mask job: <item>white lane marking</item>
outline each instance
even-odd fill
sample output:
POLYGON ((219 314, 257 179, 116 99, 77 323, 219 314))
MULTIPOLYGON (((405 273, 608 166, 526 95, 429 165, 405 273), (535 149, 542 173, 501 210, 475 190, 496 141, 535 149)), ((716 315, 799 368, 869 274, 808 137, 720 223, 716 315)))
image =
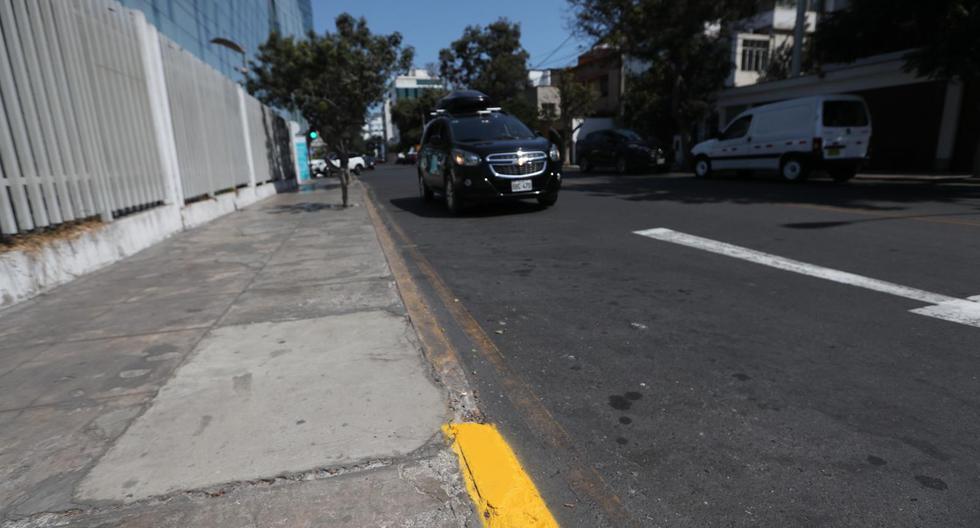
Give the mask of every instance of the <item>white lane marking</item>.
POLYGON ((662 241, 686 246, 783 270, 893 295, 926 303, 932 306, 910 310, 914 313, 980 328, 980 296, 961 299, 859 275, 799 261, 665 228, 654 228, 634 232, 634 234, 662 241))

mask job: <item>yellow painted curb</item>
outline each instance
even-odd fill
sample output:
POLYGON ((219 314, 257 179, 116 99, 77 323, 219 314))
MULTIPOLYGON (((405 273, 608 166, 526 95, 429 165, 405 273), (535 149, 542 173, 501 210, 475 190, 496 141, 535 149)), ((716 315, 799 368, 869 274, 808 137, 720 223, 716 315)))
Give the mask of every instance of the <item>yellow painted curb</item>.
POLYGON ((442 431, 452 443, 452 447, 458 456, 467 489, 486 528, 543 528, 558 527, 557 523, 545 504, 533 482, 524 470, 511 448, 493 425, 475 423, 445 424, 442 431))

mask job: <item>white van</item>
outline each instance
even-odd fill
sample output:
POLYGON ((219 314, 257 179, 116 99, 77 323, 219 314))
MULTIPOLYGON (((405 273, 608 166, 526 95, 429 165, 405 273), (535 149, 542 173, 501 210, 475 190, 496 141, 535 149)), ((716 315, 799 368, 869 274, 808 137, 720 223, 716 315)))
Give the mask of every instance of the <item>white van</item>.
POLYGON ((787 182, 804 180, 812 169, 825 169, 837 181, 847 181, 853 177, 868 155, 872 131, 870 116, 863 98, 843 94, 795 99, 749 109, 735 118, 718 138, 699 143, 692 150, 696 176, 704 178, 723 170, 750 171, 777 171, 787 182))

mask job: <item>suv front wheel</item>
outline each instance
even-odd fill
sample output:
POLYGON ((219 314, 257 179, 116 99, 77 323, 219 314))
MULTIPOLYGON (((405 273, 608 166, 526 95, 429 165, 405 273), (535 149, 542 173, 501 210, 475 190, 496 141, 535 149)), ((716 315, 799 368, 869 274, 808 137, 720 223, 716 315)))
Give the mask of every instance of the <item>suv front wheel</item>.
POLYGON ((418 177, 418 185, 419 197, 421 201, 426 202, 430 202, 433 198, 433 192, 424 181, 423 177, 420 174, 418 177))
POLYGON ((458 215, 461 213, 462 209, 461 203, 456 191, 456 187, 452 177, 447 175, 445 182, 444 191, 444 196, 447 208, 452 215, 458 215))

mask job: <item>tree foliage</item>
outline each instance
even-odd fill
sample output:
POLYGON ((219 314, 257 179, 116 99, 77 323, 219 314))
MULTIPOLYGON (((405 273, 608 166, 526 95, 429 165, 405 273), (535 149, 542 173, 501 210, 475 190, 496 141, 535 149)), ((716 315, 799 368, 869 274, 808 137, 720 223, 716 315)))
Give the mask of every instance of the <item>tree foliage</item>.
MULTIPOLYGON (((862 57, 891 52, 908 51, 904 56, 906 69, 928 78, 956 78, 968 81, 980 80, 980 3, 975 0, 854 0, 847 9, 833 13, 819 24, 815 37, 816 55, 822 63, 850 62, 862 57)), ((974 175, 980 177, 980 143, 974 154, 974 175)))
POLYGON ((394 125, 398 127, 400 138, 399 149, 406 149, 411 146, 420 143, 422 128, 429 118, 431 112, 435 110, 439 99, 446 95, 446 91, 441 89, 425 89, 420 91, 419 96, 414 99, 403 98, 398 100, 391 110, 391 118, 394 125))
POLYGON ((633 77, 627 87, 625 106, 627 122, 639 129, 656 129, 659 136, 679 134, 685 153, 695 126, 711 112, 714 94, 722 87, 732 68, 728 27, 730 23, 751 13, 758 3, 754 0, 569 0, 575 9, 579 31, 601 43, 613 45, 625 53, 652 65, 649 69, 633 77))
POLYGON ((335 19, 335 31, 320 35, 310 32, 303 40, 273 34, 259 48, 256 60, 251 61, 247 89, 266 104, 300 113, 338 155, 342 168, 341 180, 344 206, 348 204, 347 188, 351 178, 346 166, 355 141, 360 135, 368 108, 382 99, 390 78, 397 72, 407 69, 411 65, 414 49, 402 46, 402 37, 398 32, 388 35, 375 35, 371 33, 364 18, 356 19, 345 12, 335 19))
POLYGON ((455 88, 467 88, 483 92, 507 111, 533 126, 537 120, 537 111, 524 95, 529 87, 527 60, 530 55, 522 48, 520 25, 503 18, 482 28, 478 26, 466 26, 462 36, 440 51, 440 74, 455 88))
POLYGON ((817 57, 824 63, 848 62, 871 55, 908 50, 906 58, 908 68, 926 77, 974 79, 980 78, 980 3, 975 0, 854 0, 848 8, 831 14, 818 25, 816 36, 817 57))
POLYGON ((540 116, 543 121, 550 121, 560 134, 563 159, 567 159, 570 151, 571 139, 575 132, 573 124, 573 119, 585 117, 593 111, 598 100, 598 94, 594 85, 585 83, 578 80, 572 67, 565 69, 552 71, 552 81, 558 88, 560 99, 558 115, 553 117, 544 115, 540 116))

